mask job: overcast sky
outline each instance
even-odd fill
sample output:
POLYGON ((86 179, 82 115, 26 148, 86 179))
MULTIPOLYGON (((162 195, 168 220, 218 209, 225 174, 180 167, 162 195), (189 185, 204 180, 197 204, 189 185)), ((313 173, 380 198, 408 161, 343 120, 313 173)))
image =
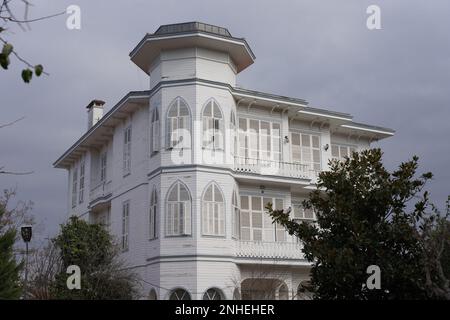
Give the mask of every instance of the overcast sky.
POLYGON ((0 176, 0 188, 17 187, 19 199, 34 201, 34 215, 45 227, 40 236, 53 235, 66 216, 67 174, 65 170, 52 168, 52 163, 85 132, 87 124, 86 105, 94 98, 105 100, 108 109, 130 90, 148 90, 148 76, 131 62, 128 55, 145 33, 153 33, 160 24, 200 21, 225 27, 236 37, 245 37, 256 56, 256 62, 238 76, 238 84, 245 88, 306 99, 313 106, 352 114, 355 121, 388 127, 396 130, 396 136, 376 144, 384 149, 386 166, 391 169, 416 154, 420 157, 420 171, 432 171, 436 177, 428 187, 436 204, 442 208, 450 189, 450 0, 418 1, 410 0, 368 1, 358 0, 264 1, 260 0, 218 1, 151 1, 147 0, 123 1, 42 1, 36 1, 29 16, 37 17, 63 11, 72 3, 81 7, 81 30, 67 30, 65 16, 32 24, 32 31, 23 32, 15 26, 4 36, 13 43, 19 53, 34 64, 42 63, 51 76, 31 80, 31 84, 24 84, 20 78, 21 63, 13 59, 9 71, 0 70, 0 124, 25 116, 24 120, 0 131, 0 166, 19 171, 33 170, 34 174, 25 176, 0 176), (366 9, 371 3, 381 7, 382 30, 369 31, 366 27, 366 9))

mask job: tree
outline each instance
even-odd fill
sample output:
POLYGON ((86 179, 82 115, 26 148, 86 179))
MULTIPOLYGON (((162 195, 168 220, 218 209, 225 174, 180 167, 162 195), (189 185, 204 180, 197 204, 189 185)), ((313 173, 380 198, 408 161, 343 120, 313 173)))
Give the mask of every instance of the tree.
POLYGON ((427 191, 422 191, 427 181, 432 178, 432 173, 427 173, 417 177, 418 161, 417 157, 400 165, 398 169, 391 173, 382 165, 382 153, 380 149, 371 149, 359 153, 355 153, 344 161, 330 161, 330 170, 319 174, 317 187, 304 202, 303 206, 314 210, 318 221, 314 224, 293 222, 284 210, 273 210, 270 203, 267 208, 275 221, 285 226, 289 232, 303 241, 305 257, 313 264, 311 271, 311 282, 315 289, 315 299, 419 299, 428 297, 425 289, 426 277, 424 270, 425 266, 419 226, 424 223, 424 219, 429 216, 426 212, 430 206, 427 191), (370 290, 366 285, 369 276, 366 272, 369 265, 378 265, 381 271, 381 289, 370 290), (417 198, 413 205, 409 202, 417 198))
POLYGON ((54 243, 60 252, 61 260, 61 269, 56 276, 55 282, 50 290, 52 297, 60 299, 132 299, 136 292, 137 276, 127 268, 119 258, 119 252, 117 248, 113 243, 111 235, 99 224, 90 224, 72 215, 67 224, 62 225, 59 235, 54 239, 54 243), (77 265, 81 271, 81 290, 76 289, 70 290, 66 286, 67 277, 66 270, 69 265, 77 265))
POLYGON ((420 232, 419 235, 423 253, 423 261, 426 279, 425 285, 423 287, 430 298, 450 300, 450 222, 448 219, 450 215, 450 196, 447 203, 447 210, 444 216, 437 214, 425 218, 423 223, 419 227, 420 232))
POLYGON ((6 211, 4 204, 0 202, 0 299, 17 299, 21 296, 20 273, 22 267, 22 263, 17 264, 13 251, 16 235, 16 230, 8 223, 3 222, 6 211))
POLYGON ((52 241, 48 241, 44 246, 33 251, 30 257, 29 266, 30 266, 28 283, 26 287, 26 295, 28 299, 39 300, 48 300, 52 298, 51 292, 51 288, 55 281, 56 276, 61 269, 61 258, 58 250, 52 241))
POLYGON ((16 52, 12 44, 1 35, 5 34, 8 30, 8 23, 14 23, 24 31, 26 30, 25 27, 30 28, 29 24, 34 22, 51 18, 65 13, 65 11, 55 14, 43 17, 32 19, 28 18, 29 9, 31 5, 30 0, 0 0, 0 21, 4 22, 0 28, 0 41, 3 45, 0 55, 0 66, 6 70, 10 64, 10 57, 13 56, 27 67, 22 70, 21 76, 24 82, 29 83, 34 73, 38 78, 42 74, 49 75, 43 71, 43 66, 40 64, 34 65, 23 58, 16 52), (14 11, 21 3, 23 7, 23 19, 16 18, 17 13, 14 11))

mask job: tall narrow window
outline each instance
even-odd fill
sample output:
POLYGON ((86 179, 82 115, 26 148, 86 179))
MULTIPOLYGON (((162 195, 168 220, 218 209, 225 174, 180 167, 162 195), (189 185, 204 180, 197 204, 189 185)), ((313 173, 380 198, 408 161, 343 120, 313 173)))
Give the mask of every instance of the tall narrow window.
POLYGON ((179 182, 176 182, 169 191, 167 199, 166 218, 166 236, 191 235, 191 198, 189 192, 184 185, 179 182))
POLYGON ((122 216, 122 236, 121 247, 122 251, 127 251, 129 247, 129 223, 130 205, 130 201, 125 201, 124 203, 123 201, 122 216))
POLYGON ((107 167, 107 153, 105 150, 105 152, 101 154, 100 159, 100 180, 101 182, 105 182, 106 181, 107 167))
POLYGON ((131 126, 128 126, 124 131, 124 142, 123 163, 123 168, 124 174, 126 174, 130 173, 131 169, 131 126))
POLYGON ((216 184, 210 184, 207 188, 203 196, 202 203, 202 234, 205 235, 224 236, 225 234, 224 200, 222 194, 219 188, 216 184))
POLYGON ((236 124, 236 117, 234 112, 232 109, 231 113, 230 124, 230 129, 231 153, 232 157, 238 156, 237 155, 237 143, 236 124))
POLYGON ((85 172, 85 163, 83 159, 82 162, 80 164, 80 178, 79 187, 79 194, 78 199, 80 204, 81 203, 84 201, 84 190, 85 172))
POLYGON ((202 116, 203 126, 203 148, 211 150, 223 150, 223 142, 224 138, 223 129, 223 117, 219 105, 212 99, 205 105, 202 116))
POLYGON ((238 202, 238 198, 236 190, 233 190, 232 199, 232 237, 238 239, 239 239, 240 229, 240 208, 238 202))
POLYGON ((155 108, 152 113, 151 124, 152 135, 151 142, 151 154, 153 154, 159 151, 160 147, 160 130, 159 113, 157 108, 155 108))
POLYGON ((75 207, 77 204, 77 185, 78 175, 78 171, 76 167, 73 168, 72 177, 72 207, 75 207))
POLYGON ((191 140, 190 116, 189 109, 187 105, 184 100, 179 97, 178 96, 171 104, 168 110, 167 119, 167 131, 168 135, 167 142, 168 148, 190 148, 191 140))
POLYGON ((299 133, 291 132, 291 154, 293 162, 303 164, 308 166, 308 169, 317 171, 321 170, 320 143, 320 139, 319 135, 299 133))
POLYGON ((156 230, 157 204, 158 204, 157 197, 157 193, 156 188, 154 188, 151 194, 150 201, 149 222, 149 239, 155 239, 157 236, 156 230))

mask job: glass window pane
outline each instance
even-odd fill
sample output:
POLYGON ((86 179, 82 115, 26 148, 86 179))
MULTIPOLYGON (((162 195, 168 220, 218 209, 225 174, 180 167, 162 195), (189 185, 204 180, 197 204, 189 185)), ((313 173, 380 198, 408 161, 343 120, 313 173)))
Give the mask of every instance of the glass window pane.
POLYGON ((210 185, 207 189, 204 195, 204 201, 213 201, 212 189, 212 185, 210 185))
POLYGON ((250 215, 248 211, 241 211, 241 226, 244 227, 250 227, 250 215))
POLYGON ((178 199, 178 185, 174 185, 171 191, 170 192, 168 199, 168 201, 177 201, 178 199))
POLYGON ((203 114, 204 117, 211 117, 212 115, 212 113, 211 108, 212 110, 211 102, 208 102, 208 103, 205 107, 203 114))
POLYGON ((261 121, 261 129, 260 133, 264 135, 270 135, 270 124, 269 122, 261 121))
POLYGON ((341 146, 340 149, 340 157, 342 157, 343 158, 348 156, 348 151, 347 147, 345 147, 341 146))
POLYGON ((276 123, 273 123, 272 126, 273 130, 272 131, 272 135, 278 137, 281 135, 280 124, 276 123))
POLYGON ((255 228, 262 228, 263 222, 262 217, 263 219, 262 212, 252 212, 252 227, 255 228))
POLYGON ((239 129, 243 131, 247 131, 247 119, 243 118, 239 118, 239 129))
POLYGON ((220 119, 222 118, 222 114, 218 105, 216 105, 218 104, 214 102, 214 104, 213 102, 214 108, 213 113, 215 118, 219 118, 220 119))
POLYGON ((249 209, 249 197, 247 196, 241 196, 241 208, 244 209, 249 209))
POLYGON ((189 115, 189 111, 187 106, 184 102, 184 101, 180 99, 179 110, 179 116, 187 116, 189 115))
POLYGON ((302 146, 305 147, 309 147, 310 145, 310 135, 304 134, 301 135, 302 141, 302 146))
POLYGON ((214 201, 217 202, 223 202, 223 198, 221 193, 218 187, 215 184, 214 189, 214 201))
POLYGON ((313 150, 313 162, 317 162, 316 163, 320 162, 320 151, 318 150, 313 150))
POLYGON ((312 146, 315 148, 319 148, 319 137, 317 136, 312 136, 312 146))
POLYGON ((338 146, 334 145, 331 146, 332 157, 338 158, 339 156, 339 150, 338 146))
POLYGON ((259 197, 252 197, 252 210, 256 210, 261 211, 262 207, 261 209, 261 198, 259 197))
POLYGON ((250 131, 253 133, 259 133, 259 121, 255 120, 250 120, 250 131))
POLYGON ((292 133, 291 136, 292 144, 296 146, 300 146, 300 135, 296 133, 292 133))
POLYGON ((191 198, 189 198, 189 194, 186 188, 182 185, 180 185, 180 201, 187 201, 191 198))
POLYGON ((262 239, 262 230, 254 229, 253 232, 253 240, 257 241, 261 241, 262 239))

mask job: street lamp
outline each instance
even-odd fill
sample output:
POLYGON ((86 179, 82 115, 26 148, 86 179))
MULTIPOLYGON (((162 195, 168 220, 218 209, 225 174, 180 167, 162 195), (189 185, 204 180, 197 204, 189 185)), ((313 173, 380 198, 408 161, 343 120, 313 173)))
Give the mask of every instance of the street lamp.
POLYGON ((28 272, 28 244, 30 241, 32 237, 32 226, 30 225, 25 225, 21 226, 21 234, 22 238, 25 243, 26 247, 26 260, 25 269, 24 294, 25 292, 24 297, 26 299, 27 290, 28 272))

